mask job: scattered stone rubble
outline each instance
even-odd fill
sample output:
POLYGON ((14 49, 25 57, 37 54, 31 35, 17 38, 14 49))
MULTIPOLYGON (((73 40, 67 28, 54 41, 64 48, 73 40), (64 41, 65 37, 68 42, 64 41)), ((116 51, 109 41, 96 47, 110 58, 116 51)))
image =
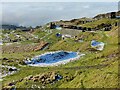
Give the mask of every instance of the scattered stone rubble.
POLYGON ((48 84, 52 83, 56 81, 58 81, 62 79, 62 76, 58 74, 55 72, 47 72, 49 73, 45 73, 34 76, 31 75, 25 78, 25 80, 31 80, 35 82, 41 82, 43 84, 48 84))

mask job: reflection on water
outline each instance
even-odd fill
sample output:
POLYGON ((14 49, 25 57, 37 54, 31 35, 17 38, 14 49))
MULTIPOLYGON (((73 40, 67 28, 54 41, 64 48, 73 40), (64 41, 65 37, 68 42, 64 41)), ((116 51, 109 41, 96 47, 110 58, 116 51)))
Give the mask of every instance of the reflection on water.
POLYGON ((29 61, 26 61, 27 64, 30 65, 34 66, 39 65, 43 65, 43 66, 47 65, 60 64, 61 62, 61 64, 66 62, 67 60, 67 62, 72 60, 75 59, 79 58, 80 56, 80 54, 79 56, 77 52, 73 52, 61 51, 57 51, 55 52, 51 52, 43 54, 39 56, 37 56, 33 58, 29 61))

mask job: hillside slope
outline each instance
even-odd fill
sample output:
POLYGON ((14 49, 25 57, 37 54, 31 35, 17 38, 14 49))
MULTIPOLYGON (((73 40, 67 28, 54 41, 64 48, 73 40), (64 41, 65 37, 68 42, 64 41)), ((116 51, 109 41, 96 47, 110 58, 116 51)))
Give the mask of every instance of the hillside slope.
MULTIPOLYGON (((2 60, 2 64, 5 65, 15 66, 20 69, 15 73, 11 75, 4 77, 2 82, 3 84, 3 88, 119 88, 118 83, 118 59, 119 61, 118 53, 119 55, 118 46, 118 26, 114 26, 113 24, 117 21, 118 23, 118 20, 112 19, 103 19, 99 20, 96 20, 96 21, 83 24, 85 26, 90 27, 93 25, 98 25, 104 22, 105 23, 107 24, 108 22, 112 24, 113 28, 109 31, 102 31, 100 30, 93 32, 88 31, 84 32, 80 32, 77 37, 78 38, 69 38, 63 39, 60 37, 56 37, 56 33, 60 33, 60 31, 55 29, 52 29, 52 30, 44 28, 44 30, 40 29, 33 30, 35 31, 29 34, 32 36, 38 36, 38 40, 36 42, 32 42, 36 40, 37 39, 29 36, 29 40, 21 41, 17 43, 6 45, 6 43, 2 46, 5 48, 7 47, 7 50, 6 49, 4 50, 3 48, 2 60), (83 53, 86 55, 76 60, 77 61, 67 63, 67 64, 54 67, 37 67, 27 66, 23 61, 27 58, 31 58, 37 55, 43 54, 44 52, 57 51, 59 50, 70 51, 80 52, 78 53, 83 53), (34 47, 34 45, 38 44, 40 40, 44 41, 49 43, 49 47, 44 50, 34 51, 29 46, 29 45, 34 47), (92 40, 96 40, 105 43, 105 48, 101 51, 96 50, 91 47, 91 42, 92 40), (11 50, 9 47, 17 48, 21 48, 26 47, 26 51, 27 49, 31 49, 25 52, 22 48, 19 52, 15 49, 14 52, 7 52, 11 50), (82 42, 78 41, 82 39, 82 42)), ((27 33, 25 32, 20 32, 16 31, 16 33, 18 33, 22 36, 25 34, 27 38, 27 33)))

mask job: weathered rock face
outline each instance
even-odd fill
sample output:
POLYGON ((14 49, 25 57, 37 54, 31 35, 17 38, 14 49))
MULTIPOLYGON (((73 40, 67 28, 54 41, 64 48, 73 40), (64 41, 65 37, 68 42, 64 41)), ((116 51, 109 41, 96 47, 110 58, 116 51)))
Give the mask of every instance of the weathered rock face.
POLYGON ((43 84, 47 84, 52 83, 61 79, 63 79, 61 78, 63 77, 58 74, 54 72, 47 72, 49 73, 45 73, 34 76, 31 75, 24 79, 29 80, 31 80, 35 82, 41 82, 43 84))

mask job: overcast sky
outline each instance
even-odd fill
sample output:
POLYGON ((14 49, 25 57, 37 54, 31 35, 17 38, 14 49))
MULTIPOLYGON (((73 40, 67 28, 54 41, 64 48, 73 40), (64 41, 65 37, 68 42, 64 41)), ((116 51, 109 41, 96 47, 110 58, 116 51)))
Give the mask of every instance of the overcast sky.
POLYGON ((3 2, 118 2, 120 0, 0 0, 3 2))
MULTIPOLYGON (((62 20, 68 20, 76 18, 87 17, 93 17, 98 14, 103 13, 105 13, 113 11, 117 11, 118 9, 118 3, 116 2, 73 2, 75 3, 71 2, 33 2, 3 2, 2 5, 2 13, 1 12, 0 14, 2 14, 2 22, 4 24, 13 24, 27 26, 33 26, 42 25, 47 23, 51 21, 62 20)), ((109 0, 111 1, 113 0, 109 0)))

